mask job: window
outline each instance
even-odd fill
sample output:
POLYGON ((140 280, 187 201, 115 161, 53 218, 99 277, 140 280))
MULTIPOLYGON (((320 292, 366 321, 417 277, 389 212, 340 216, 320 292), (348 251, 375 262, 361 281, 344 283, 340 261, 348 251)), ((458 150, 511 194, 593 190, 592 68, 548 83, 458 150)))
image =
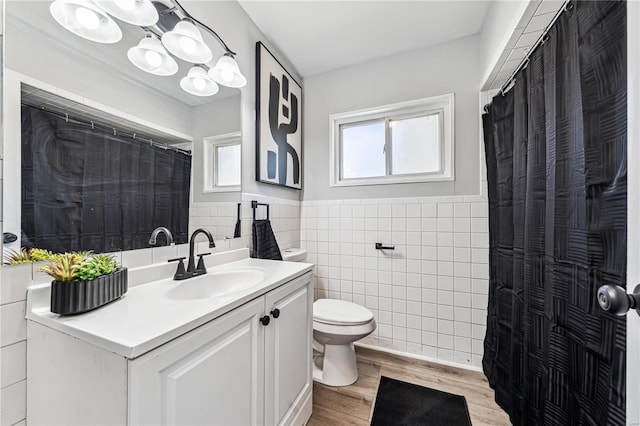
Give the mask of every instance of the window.
POLYGON ((453 180, 453 126, 454 94, 440 96, 376 108, 330 115, 331 135, 331 179, 330 186, 347 186, 453 180))
POLYGON ((240 191, 241 173, 241 137, 240 132, 204 138, 204 148, 205 152, 204 159, 204 192, 227 192, 240 191))

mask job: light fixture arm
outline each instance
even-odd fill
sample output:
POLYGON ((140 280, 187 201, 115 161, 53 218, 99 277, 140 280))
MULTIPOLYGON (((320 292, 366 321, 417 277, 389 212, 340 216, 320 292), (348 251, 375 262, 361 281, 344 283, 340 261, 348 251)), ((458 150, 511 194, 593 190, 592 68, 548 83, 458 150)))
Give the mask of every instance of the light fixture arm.
POLYGON ((230 49, 218 34, 212 29, 197 19, 190 15, 178 1, 179 0, 170 0, 180 9, 187 19, 189 19, 193 22, 197 24, 211 34, 222 46, 227 53, 233 56, 237 54, 230 49))
POLYGON ((159 40, 162 36, 162 32, 159 32, 154 29, 155 28, 149 27, 141 27, 143 31, 148 34, 152 34, 156 36, 159 40))

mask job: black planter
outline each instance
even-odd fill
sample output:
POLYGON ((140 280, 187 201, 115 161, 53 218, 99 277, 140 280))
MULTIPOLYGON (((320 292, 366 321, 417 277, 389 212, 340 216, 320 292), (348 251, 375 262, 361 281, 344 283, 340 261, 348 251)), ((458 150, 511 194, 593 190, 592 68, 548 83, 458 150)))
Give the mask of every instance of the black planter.
POLYGON ((127 269, 125 268, 108 275, 101 276, 93 280, 87 281, 64 282, 52 281, 51 288, 51 312, 63 315, 67 315, 83 313, 97 308, 113 301, 125 294, 128 288, 128 276, 127 269))

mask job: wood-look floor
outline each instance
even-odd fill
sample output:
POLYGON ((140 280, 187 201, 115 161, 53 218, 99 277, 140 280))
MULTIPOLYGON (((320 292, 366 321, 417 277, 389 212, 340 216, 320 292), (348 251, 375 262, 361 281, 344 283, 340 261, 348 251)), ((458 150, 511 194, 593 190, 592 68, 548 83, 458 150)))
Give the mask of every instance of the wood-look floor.
POLYGON ((344 387, 330 387, 314 382, 313 393, 313 413, 307 426, 330 425, 369 425, 375 398, 381 375, 447 392, 465 396, 473 426, 489 425, 494 426, 511 425, 507 415, 494 401, 494 394, 482 373, 452 367, 364 348, 356 347, 359 378, 355 384, 344 387))

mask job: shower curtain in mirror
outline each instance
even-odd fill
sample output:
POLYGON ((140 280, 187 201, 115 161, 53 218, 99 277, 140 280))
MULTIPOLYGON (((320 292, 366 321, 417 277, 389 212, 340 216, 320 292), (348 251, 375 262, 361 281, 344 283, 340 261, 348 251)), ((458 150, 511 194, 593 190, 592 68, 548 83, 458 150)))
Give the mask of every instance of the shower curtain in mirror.
POLYGON ((608 283, 626 287, 626 4, 622 2, 572 2, 553 26, 544 44, 533 52, 528 66, 517 75, 514 87, 504 95, 498 94, 483 117, 488 183, 490 242, 490 287, 483 367, 498 403, 509 414, 513 424, 578 425, 623 425, 625 421, 625 319, 602 311, 595 297, 598 286, 608 283))
POLYGON ((22 226, 23 246, 43 248, 56 252, 87 250, 102 252, 147 248, 151 233, 157 226, 165 226, 172 232, 176 243, 186 243, 188 239, 189 197, 191 162, 189 155, 155 146, 134 139, 76 123, 27 105, 22 107, 22 226))

